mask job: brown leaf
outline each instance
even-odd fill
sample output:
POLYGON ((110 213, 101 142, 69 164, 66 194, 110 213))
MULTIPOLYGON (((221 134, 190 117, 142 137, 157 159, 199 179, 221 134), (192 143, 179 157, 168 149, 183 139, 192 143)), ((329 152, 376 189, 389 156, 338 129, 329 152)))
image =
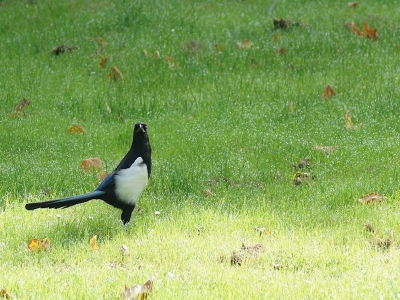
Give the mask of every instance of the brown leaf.
POLYGON ((98 175, 98 180, 100 184, 109 174, 107 173, 109 172, 107 172, 103 170, 99 172, 98 175))
POLYGON ((124 79, 122 74, 118 68, 114 65, 113 65, 110 70, 109 75, 109 79, 114 81, 121 80, 123 81, 124 79))
POLYGON ((108 61, 109 57, 102 57, 100 60, 100 64, 99 62, 100 68, 104 69, 105 68, 108 61))
POLYGON ((347 4, 348 6, 349 7, 355 8, 358 7, 358 2, 350 2, 347 4))
POLYGON ((84 133, 84 130, 82 126, 78 125, 74 124, 76 125, 71 126, 68 130, 69 133, 84 133))
POLYGON ((375 192, 371 192, 371 193, 364 195, 360 198, 357 201, 362 204, 369 204, 374 203, 381 202, 384 200, 384 196, 376 193, 375 192))
POLYGON ((206 189, 204 190, 203 191, 203 195, 209 197, 214 197, 215 195, 210 189, 206 189))
POLYGON ((93 250, 99 250, 99 247, 97 241, 97 235, 94 235, 90 240, 90 245, 93 250))
POLYGON ((135 299, 142 300, 148 299, 147 298, 152 291, 153 279, 149 279, 144 285, 138 285, 140 284, 135 285, 130 288, 129 289, 126 285, 121 298, 125 300, 131 300, 135 299))
POLYGON ((240 42, 236 42, 238 43, 236 44, 239 49, 244 49, 246 50, 251 48, 253 44, 253 43, 248 40, 249 39, 244 39, 244 40, 240 42))
POLYGON ((372 38, 370 39, 376 40, 378 37, 377 29, 371 29, 367 24, 365 20, 363 24, 363 29, 364 33, 367 38, 372 38))
POLYGON ((322 95, 321 96, 322 99, 325 99, 326 98, 335 96, 336 94, 332 87, 329 85, 328 84, 324 91, 322 95))
POLYGON ((43 250, 48 250, 50 247, 50 240, 49 238, 45 238, 41 241, 35 238, 32 238, 28 243, 28 250, 32 252, 42 251, 43 250))
POLYGON ((23 100, 19 102, 14 105, 14 108, 12 113, 8 114, 9 117, 19 117, 22 115, 26 115, 26 113, 25 111, 30 104, 30 101, 25 98, 23 98, 23 100))
POLYGON ((303 183, 309 183, 311 179, 312 180, 315 179, 315 176, 310 173, 306 172, 296 172, 292 179, 294 184, 297 185, 299 185, 303 183))
POLYGON ((102 169, 102 162, 99 157, 93 157, 95 158, 90 158, 83 160, 81 164, 81 168, 86 172, 94 172, 92 171, 97 170, 101 171, 102 169))
POLYGON ((360 31, 360 30, 355 24, 354 22, 351 22, 350 25, 351 30, 357 35, 360 36, 364 34, 360 31))
POLYGON ((276 51, 277 54, 284 55, 286 51, 284 48, 277 48, 276 51))

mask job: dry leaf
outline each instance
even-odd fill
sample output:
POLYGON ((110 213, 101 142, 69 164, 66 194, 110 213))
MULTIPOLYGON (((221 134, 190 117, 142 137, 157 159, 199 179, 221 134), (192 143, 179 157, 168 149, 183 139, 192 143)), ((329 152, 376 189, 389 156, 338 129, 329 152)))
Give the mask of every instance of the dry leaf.
POLYGON ((348 5, 348 7, 353 7, 354 8, 358 7, 358 2, 350 2, 346 5, 348 5))
POLYGON ((160 57, 160 52, 157 50, 155 50, 153 54, 153 58, 155 59, 159 59, 160 57))
POLYGON ((28 250, 32 252, 40 251, 49 249, 51 244, 49 238, 45 238, 41 241, 37 240, 39 239, 33 238, 35 239, 31 239, 28 243, 28 250))
POLYGON ((279 55, 284 55, 286 51, 284 48, 277 48, 276 51, 276 53, 281 54, 279 55))
POLYGON ((152 291, 153 279, 149 279, 144 285, 135 285, 130 288, 129 289, 126 285, 122 296, 123 300, 131 300, 135 299, 142 300, 148 299, 147 298, 152 291))
POLYGON ((82 126, 78 125, 74 124, 76 125, 71 126, 68 130, 69 133, 84 133, 84 130, 82 126))
POLYGON ((322 99, 325 99, 326 98, 335 96, 336 94, 332 87, 329 85, 328 84, 324 91, 322 95, 321 96, 322 99))
POLYGON ((101 47, 105 47, 107 43, 106 43, 102 37, 100 37, 99 36, 98 41, 101 47))
POLYGON ((100 68, 105 68, 108 61, 109 57, 102 57, 100 60, 100 64, 99 62, 100 68))
POLYGON ((97 242, 97 235, 94 235, 90 240, 90 245, 93 250, 99 250, 99 248, 97 242))
POLYGON ((93 157, 95 158, 90 158, 83 160, 81 164, 81 168, 86 172, 94 172, 92 171, 97 170, 101 171, 102 169, 102 162, 99 157, 93 157))
POLYGON ((373 192, 370 193, 365 195, 364 195, 360 198, 357 201, 362 204, 369 204, 378 202, 382 202, 384 200, 384 196, 373 192))
POLYGON ((351 30, 357 35, 360 36, 364 34, 360 31, 360 30, 355 24, 354 22, 351 22, 350 25, 351 30))
POLYGON ((109 174, 107 173, 109 172, 107 172, 103 170, 99 172, 98 175, 98 180, 100 184, 109 174))
POLYGON ((294 110, 294 104, 292 103, 290 103, 289 108, 289 112, 293 112, 294 110))
POLYGON ((351 119, 351 114, 349 110, 347 110, 345 114, 345 118, 346 128, 349 129, 355 128, 354 127, 354 125, 351 119))
POLYGON ((366 37, 375 40, 378 38, 377 29, 372 29, 367 25, 366 21, 364 21, 363 26, 363 30, 366 37))
POLYGON ((123 76, 119 69, 114 65, 113 65, 110 70, 109 75, 108 75, 110 80, 114 80, 115 81, 120 80, 124 81, 123 76))
POLYGON ((250 49, 252 46, 254 44, 247 39, 242 40, 244 41, 238 42, 237 43, 237 47, 240 49, 250 49))
POLYGON ((19 102, 14 105, 14 108, 12 113, 8 114, 9 117, 18 117, 22 115, 26 115, 25 111, 30 104, 30 101, 25 98, 23 98, 23 100, 19 102))
POLYGON ((294 169, 298 170, 300 169, 307 168, 307 169, 311 168, 310 158, 306 157, 307 158, 301 159, 297 162, 292 162, 291 165, 294 169))

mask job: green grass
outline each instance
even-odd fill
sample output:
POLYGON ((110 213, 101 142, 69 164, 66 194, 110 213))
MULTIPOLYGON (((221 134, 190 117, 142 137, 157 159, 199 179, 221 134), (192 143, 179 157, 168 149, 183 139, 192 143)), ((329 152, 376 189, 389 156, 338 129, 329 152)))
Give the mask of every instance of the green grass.
POLYGON ((346 2, 318 1, 277 1, 271 15, 267 16, 272 1, 132 1, 14 1, 2 0, 0 4, 0 140, 0 286, 19 299, 119 299, 124 288, 154 277, 154 290, 150 299, 255 299, 268 298, 291 299, 392 299, 400 296, 400 251, 399 135, 400 129, 399 14, 397 1, 364 1, 356 8, 349 8, 346 2), (153 151, 154 166, 149 186, 139 200, 140 211, 133 214, 131 222, 126 228, 119 221, 120 212, 99 200, 64 210, 25 211, 24 203, 88 192, 97 185, 97 174, 83 174, 79 165, 84 158, 99 156, 110 172, 130 146, 133 124, 140 120, 148 124, 153 151), (243 244, 247 245, 264 244, 265 250, 240 266, 231 265, 229 256, 243 244), (290 164, 309 156, 314 180, 296 187, 292 181, 295 171, 290 164), (378 41, 356 36, 345 24, 354 21, 360 29, 364 20, 379 33, 378 41), (26 246, 30 238, 51 239, 51 250, 31 254, 26 246), (385 194, 385 202, 374 205, 360 205, 356 200, 369 192, 385 194), (273 30, 273 16, 302 23, 287 30, 273 30), (21 117, 9 117, 15 104, 25 98, 32 102, 21 117), (50 49, 61 44, 80 48, 56 57, 50 49), (117 65, 125 81, 109 81, 108 74, 112 65, 117 65), (350 110, 354 124, 363 124, 358 130, 346 130, 344 116, 350 110), (321 95, 328 83, 337 92, 335 97, 321 101, 321 95), (68 134, 67 129, 75 123, 84 127, 85 134, 68 134), (330 155, 314 150, 316 145, 336 147, 330 155), (89 239, 97 234, 100 251, 90 249, 89 239), (272 234, 259 237, 253 227, 267 227, 272 234), (246 39, 252 43, 251 49, 238 49, 237 43, 246 39), (99 68, 100 57, 109 56, 106 69, 99 68), (120 255, 121 244, 129 247, 129 256, 120 255), (107 43, 100 54, 99 36, 107 43), (276 54, 277 47, 286 49, 285 55, 276 54), (374 233, 366 232, 366 222, 374 228, 374 233), (171 57, 173 66, 168 66, 167 57, 171 57), (383 242, 388 239, 392 242, 388 248, 383 242), (207 189, 215 196, 206 196, 207 189))

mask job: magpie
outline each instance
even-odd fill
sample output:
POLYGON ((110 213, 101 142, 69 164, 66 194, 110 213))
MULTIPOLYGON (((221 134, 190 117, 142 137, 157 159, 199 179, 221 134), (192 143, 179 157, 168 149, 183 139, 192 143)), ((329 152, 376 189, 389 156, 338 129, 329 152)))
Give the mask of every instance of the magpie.
POLYGON ((146 124, 139 122, 134 126, 132 143, 130 149, 114 171, 105 178, 94 191, 81 195, 64 198, 43 202, 26 204, 25 209, 32 210, 39 208, 65 208, 95 199, 100 199, 113 206, 122 210, 121 219, 124 225, 129 222, 137 201, 148 182, 151 172, 151 149, 146 124))

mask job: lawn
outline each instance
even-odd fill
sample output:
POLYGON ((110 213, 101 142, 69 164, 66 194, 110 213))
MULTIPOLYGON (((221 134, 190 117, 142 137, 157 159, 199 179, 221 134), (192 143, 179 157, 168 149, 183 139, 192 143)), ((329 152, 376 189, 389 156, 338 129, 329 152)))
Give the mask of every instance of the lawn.
POLYGON ((355 8, 344 1, 172 1, 100 1, 0 0, 0 177, 0 289, 4 295, 18 299, 121 299, 125 288, 153 279, 152 299, 391 299, 400 297, 400 172, 400 118, 400 14, 398 1, 360 1, 355 8), (67 209, 26 211, 24 204, 88 192, 98 185, 98 172, 83 172, 81 162, 90 157, 100 157, 105 171, 111 172, 130 147, 133 125, 138 121, 147 122, 153 151, 152 177, 129 224, 124 227, 119 219, 120 211, 100 201, 93 201, 67 209), (33 238, 50 240, 51 246, 41 251, 28 251, 28 243, 33 238), (362 196, 373 192, 378 195, 369 202, 362 196), (93 249, 89 240, 96 235, 98 249, 93 249), (69 132, 74 125, 84 132, 69 132), (325 93, 328 84, 335 94, 325 93), (284 19, 274 27, 274 18, 284 19))

